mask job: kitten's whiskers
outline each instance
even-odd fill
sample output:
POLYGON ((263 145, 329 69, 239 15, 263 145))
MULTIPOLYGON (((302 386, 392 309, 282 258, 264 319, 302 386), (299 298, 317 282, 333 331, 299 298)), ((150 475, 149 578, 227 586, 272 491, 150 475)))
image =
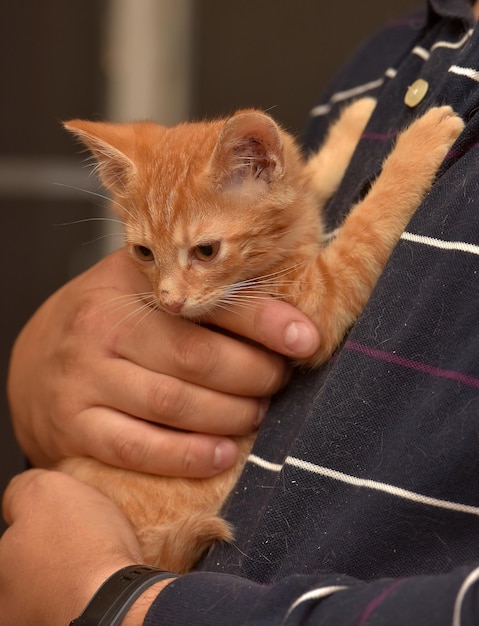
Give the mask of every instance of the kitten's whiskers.
MULTIPOLYGON (((54 185, 72 189, 101 199, 118 207, 128 215, 139 225, 141 225, 141 220, 124 206, 124 205, 115 199, 101 193, 86 189, 77 187, 72 185, 68 185, 63 183, 53 183, 54 185)), ((123 224, 123 221, 119 220, 115 220, 122 224, 123 224)))
POLYGON ((225 310, 238 312, 237 308, 249 309, 253 309, 257 303, 273 298, 278 298, 282 295, 277 292, 283 288, 287 288, 298 283, 298 281, 293 279, 290 280, 286 277, 304 264, 303 261, 287 268, 252 278, 239 281, 228 286, 224 293, 216 304, 217 307, 225 310))
POLYGON ((108 329, 110 333, 120 326, 129 322, 138 316, 136 323, 132 325, 129 332, 131 332, 145 319, 156 310, 158 310, 151 291, 146 292, 134 294, 125 294, 106 300, 97 306, 84 316, 85 318, 98 315, 103 311, 107 309, 112 313, 118 313, 131 307, 135 307, 120 319, 108 329))

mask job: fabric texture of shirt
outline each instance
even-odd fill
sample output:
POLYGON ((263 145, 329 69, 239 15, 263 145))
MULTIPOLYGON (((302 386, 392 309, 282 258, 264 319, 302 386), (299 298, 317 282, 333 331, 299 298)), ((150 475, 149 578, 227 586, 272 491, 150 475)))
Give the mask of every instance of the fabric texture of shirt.
POLYGON ((447 157, 433 186, 411 220, 394 251, 362 315, 328 364, 316 372, 298 372, 286 390, 274 398, 244 472, 226 507, 225 516, 235 525, 236 539, 232 545, 218 546, 192 572, 171 583, 149 610, 145 625, 255 625, 320 626, 431 625, 471 626, 479 622, 479 259, 479 28, 474 30, 469 1, 430 1, 427 11, 394 21, 372 38, 340 73, 311 114, 304 149, 315 150, 341 107, 354 98, 372 94, 379 103, 362 137, 339 190, 326 209, 330 229, 337 227, 353 203, 363 196, 401 129, 432 106, 450 104, 466 122, 465 130, 447 157), (414 108, 403 103, 408 87, 419 77, 429 83, 425 99, 414 108))

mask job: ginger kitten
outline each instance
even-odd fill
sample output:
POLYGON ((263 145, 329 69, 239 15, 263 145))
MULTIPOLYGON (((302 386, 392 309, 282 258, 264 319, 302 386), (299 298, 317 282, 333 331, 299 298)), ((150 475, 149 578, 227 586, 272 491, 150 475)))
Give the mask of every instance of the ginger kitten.
MULTIPOLYGON (((318 153, 305 162, 293 138, 278 126, 270 116, 258 110, 239 111, 225 120, 182 124, 170 129, 151 122, 116 124, 73 120, 64 125, 91 150, 104 185, 113 193, 115 209, 125 223, 125 241, 133 260, 152 283, 149 304, 171 314, 204 321, 217 306, 248 305, 250 298, 272 295, 294 304, 314 321, 323 337, 318 352, 301 364, 315 367, 327 361, 362 310, 397 240, 434 180, 438 168, 464 125, 449 107, 432 108, 402 133, 366 197, 353 207, 335 237, 326 243, 320 209, 336 190, 376 102, 366 97, 345 108, 318 153)), ((239 476, 255 439, 253 435, 236 439, 241 452, 237 465, 215 477, 204 479, 182 479, 149 475, 108 466, 90 458, 65 459, 59 468, 102 490, 124 510, 138 536, 146 562, 178 572, 188 571, 215 540, 232 541, 232 530, 219 516, 221 507, 239 476)))

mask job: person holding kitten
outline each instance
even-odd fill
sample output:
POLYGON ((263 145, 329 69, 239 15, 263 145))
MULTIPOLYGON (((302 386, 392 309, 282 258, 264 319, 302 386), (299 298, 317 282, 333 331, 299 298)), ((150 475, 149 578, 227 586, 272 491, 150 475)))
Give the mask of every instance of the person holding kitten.
POLYGON ((135 293, 141 286, 120 251, 54 295, 31 321, 19 338, 12 360, 9 391, 18 439, 35 466, 48 467, 66 455, 82 454, 143 471, 194 476, 209 476, 234 462, 235 446, 228 436, 248 432, 261 424, 254 450, 224 512, 237 531, 234 544, 216 546, 191 573, 180 576, 143 569, 138 543, 126 519, 105 496, 68 476, 36 469, 15 478, 5 493, 3 511, 10 526, 0 541, 0 602, 3 624, 64 624, 78 617, 101 585, 114 574, 104 591, 108 606, 90 605, 114 617, 126 610, 122 624, 385 624, 476 624, 479 608, 475 595, 479 578, 479 450, 478 431, 479 376, 477 319, 479 234, 476 154, 479 131, 479 29, 475 27, 479 6, 466 0, 430 0, 426 11, 388 25, 342 70, 312 113, 304 149, 315 150, 342 106, 358 96, 372 95, 378 103, 339 190, 327 208, 330 231, 338 226, 350 205, 365 194, 400 130, 430 107, 449 103, 467 125, 395 249, 363 313, 332 360, 317 372, 289 371, 285 361, 271 350, 295 359, 310 355, 319 345, 316 331, 301 314, 280 301, 258 305, 244 317, 219 312, 215 324, 257 342, 248 344, 175 318, 158 317, 158 337, 119 326, 116 336, 101 331, 115 326, 114 312, 97 306, 119 293, 135 293), (266 412, 266 399, 275 393, 266 412), (97 310, 99 319, 85 313, 97 310), (162 421, 164 430, 150 424, 162 421))

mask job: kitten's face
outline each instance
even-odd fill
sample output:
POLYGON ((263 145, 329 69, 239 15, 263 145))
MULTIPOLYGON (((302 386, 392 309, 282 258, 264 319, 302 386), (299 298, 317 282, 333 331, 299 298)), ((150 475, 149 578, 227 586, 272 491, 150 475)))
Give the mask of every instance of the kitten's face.
MULTIPOLYGON (((114 192, 116 208, 125 223, 125 239, 133 259, 150 281, 155 302, 166 311, 190 318, 201 318, 217 306, 226 307, 240 300, 240 294, 254 285, 243 281, 270 274, 289 248, 294 247, 291 221, 287 208, 291 204, 290 191, 284 185, 283 178, 285 169, 282 133, 270 117, 258 112, 242 112, 225 121, 182 125, 169 129, 150 123, 124 124, 107 124, 76 121, 66 124, 92 151, 98 162, 102 182, 114 192)), ((268 292, 268 277, 255 289, 256 297, 268 292)), ((252 293, 240 301, 246 306, 252 293)))
MULTIPOLYGON (((243 281, 266 274, 279 260, 277 249, 268 240, 272 230, 269 220, 259 219, 257 202, 244 196, 238 198, 234 192, 221 191, 191 178, 174 189, 168 188, 168 198, 158 195, 148 201, 148 207, 128 209, 131 215, 139 215, 139 219, 128 216, 125 221, 125 236, 128 248, 135 262, 150 281, 155 301, 162 308, 171 313, 194 319, 202 317, 217 306, 227 307, 233 303, 248 303, 248 298, 244 293, 247 286, 243 281)), ((265 284, 262 291, 269 290, 265 284)))

